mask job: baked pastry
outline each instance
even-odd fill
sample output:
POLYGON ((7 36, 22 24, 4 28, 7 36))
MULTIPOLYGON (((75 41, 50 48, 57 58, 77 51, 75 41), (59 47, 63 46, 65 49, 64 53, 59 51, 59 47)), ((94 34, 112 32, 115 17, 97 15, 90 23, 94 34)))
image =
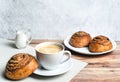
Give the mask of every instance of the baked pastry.
POLYGON ((108 37, 101 35, 94 37, 92 41, 90 42, 89 47, 89 51, 92 52, 102 52, 110 50, 112 48, 112 44, 108 37))
POLYGON ((11 58, 8 62, 6 66, 5 72, 5 76, 10 79, 13 80, 17 80, 25 78, 33 73, 33 71, 35 71, 36 70, 38 66, 38 62, 37 61, 34 57, 27 53, 19 53, 15 55, 11 57, 11 58))
POLYGON ((71 36, 70 40, 70 44, 74 47, 80 48, 83 47, 88 46, 88 45, 90 42, 92 38, 91 38, 90 34, 87 33, 83 31, 79 31, 75 33, 71 36))

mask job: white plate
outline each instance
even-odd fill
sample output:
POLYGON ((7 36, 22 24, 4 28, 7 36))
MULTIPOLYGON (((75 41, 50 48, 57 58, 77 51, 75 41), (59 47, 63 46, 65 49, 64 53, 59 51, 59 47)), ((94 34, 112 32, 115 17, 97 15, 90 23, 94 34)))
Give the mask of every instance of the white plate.
POLYGON ((68 71, 72 68, 73 62, 72 64, 72 59, 69 59, 68 61, 60 65, 57 69, 53 70, 47 70, 40 67, 36 70, 35 69, 34 74, 35 74, 43 76, 53 76, 57 75, 62 74, 68 71))
POLYGON ((99 55, 111 52, 111 51, 115 50, 116 46, 116 42, 112 40, 111 41, 113 46, 112 49, 104 52, 94 53, 95 52, 90 52, 88 49, 88 47, 78 48, 76 48, 70 45, 69 43, 71 36, 67 37, 64 41, 65 46, 74 51, 82 54, 91 55, 99 55))

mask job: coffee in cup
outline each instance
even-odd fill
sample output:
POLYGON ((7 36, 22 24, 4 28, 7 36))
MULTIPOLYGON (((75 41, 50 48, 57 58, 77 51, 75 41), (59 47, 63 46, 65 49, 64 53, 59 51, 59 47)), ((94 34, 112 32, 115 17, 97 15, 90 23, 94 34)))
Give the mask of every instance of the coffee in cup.
POLYGON ((66 51, 64 46, 60 43, 54 42, 45 42, 41 43, 37 45, 36 46, 35 48, 36 52, 36 56, 38 61, 43 68, 50 70, 55 69, 61 64, 67 61, 71 58, 71 54, 70 51, 66 51), (64 59, 64 57, 66 54, 66 59, 64 59))
POLYGON ((45 54, 54 54, 59 52, 63 50, 62 49, 60 46, 53 44, 48 44, 50 45, 46 45, 44 46, 39 48, 38 51, 45 54))

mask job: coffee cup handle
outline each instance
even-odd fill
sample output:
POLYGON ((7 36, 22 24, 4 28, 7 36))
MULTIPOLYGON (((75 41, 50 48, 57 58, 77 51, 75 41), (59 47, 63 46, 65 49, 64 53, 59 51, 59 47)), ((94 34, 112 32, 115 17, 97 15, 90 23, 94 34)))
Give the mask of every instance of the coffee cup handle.
POLYGON ((67 61, 71 58, 71 52, 66 50, 67 51, 64 51, 63 55, 64 53, 63 57, 65 55, 69 56, 61 62, 61 64, 67 61))

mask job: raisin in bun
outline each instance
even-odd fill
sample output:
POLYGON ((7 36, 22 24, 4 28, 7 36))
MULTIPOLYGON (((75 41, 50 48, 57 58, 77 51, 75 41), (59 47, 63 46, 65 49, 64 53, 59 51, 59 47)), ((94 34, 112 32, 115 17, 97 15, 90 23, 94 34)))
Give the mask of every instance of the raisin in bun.
POLYGON ((90 42, 89 47, 89 51, 92 52, 102 52, 110 50, 112 48, 112 44, 108 37, 101 35, 94 37, 92 41, 90 42))
POLYGON ((80 48, 83 47, 88 46, 89 42, 90 44, 91 38, 90 34, 87 33, 83 31, 79 31, 75 33, 71 36, 70 40, 70 44, 74 47, 80 48))
POLYGON ((36 70, 38 66, 38 62, 37 61, 34 57, 29 54, 25 53, 19 53, 15 55, 11 57, 11 58, 8 62, 6 66, 5 72, 5 76, 9 79, 13 80, 17 80, 25 78, 32 74, 34 70, 35 71, 36 70))

